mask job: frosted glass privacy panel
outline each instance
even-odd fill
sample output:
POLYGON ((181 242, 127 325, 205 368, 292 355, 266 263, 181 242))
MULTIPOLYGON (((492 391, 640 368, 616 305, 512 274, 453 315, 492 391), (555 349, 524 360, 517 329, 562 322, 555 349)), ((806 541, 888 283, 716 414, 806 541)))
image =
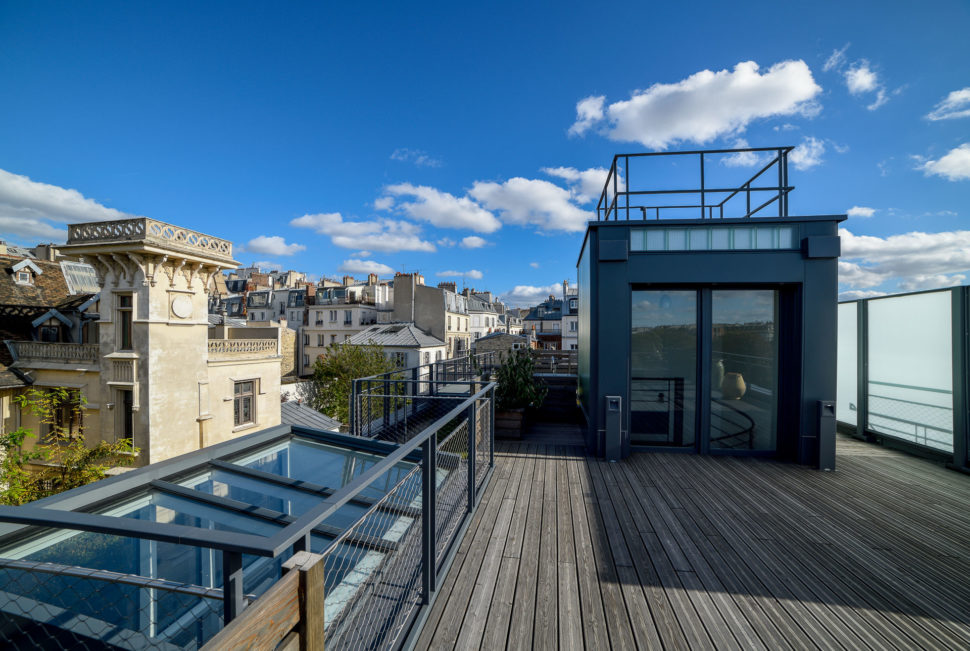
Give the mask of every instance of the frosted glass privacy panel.
POLYGON ((951 291, 943 291, 870 300, 868 304, 868 428, 873 431, 937 450, 953 452, 951 291))
POLYGON ((857 397, 857 303, 843 303, 838 306, 837 355, 837 420, 853 426, 858 426, 856 403, 857 397))

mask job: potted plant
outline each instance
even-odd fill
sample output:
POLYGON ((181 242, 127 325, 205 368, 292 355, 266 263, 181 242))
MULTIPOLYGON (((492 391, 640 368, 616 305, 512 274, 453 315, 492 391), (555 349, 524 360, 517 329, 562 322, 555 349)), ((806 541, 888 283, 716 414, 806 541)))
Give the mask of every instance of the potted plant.
POLYGON ((534 377, 535 361, 529 353, 523 350, 518 350, 509 355, 498 369, 497 376, 495 419, 496 437, 521 439, 524 425, 526 409, 539 407, 547 395, 547 388, 534 377))

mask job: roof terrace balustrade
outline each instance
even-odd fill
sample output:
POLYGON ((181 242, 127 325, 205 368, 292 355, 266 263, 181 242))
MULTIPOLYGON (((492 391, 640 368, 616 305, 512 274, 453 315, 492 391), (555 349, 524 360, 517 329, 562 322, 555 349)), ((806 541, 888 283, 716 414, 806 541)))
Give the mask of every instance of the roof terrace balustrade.
POLYGON ((788 183, 788 157, 793 147, 749 148, 715 150, 619 154, 614 156, 603 191, 597 205, 597 219, 601 221, 674 218, 679 219, 692 217, 703 219, 746 218, 768 215, 761 212, 775 204, 778 217, 788 217, 788 194, 795 188, 788 183), (758 172, 740 183, 710 184, 710 176, 724 176, 724 168, 758 165, 758 172), (671 189, 669 175, 672 170, 683 176, 683 164, 698 166, 697 184, 671 189), (648 170, 647 161, 662 161, 670 164, 667 169, 648 170), (719 164, 712 169, 711 162, 719 164))
POLYGON ((149 218, 140 217, 130 219, 102 222, 74 224, 68 226, 68 245, 77 245, 130 242, 142 242, 204 255, 209 258, 223 259, 228 263, 232 263, 232 242, 149 218))
POLYGON ((64 364, 74 364, 78 363, 97 364, 100 356, 100 348, 98 344, 57 343, 53 342, 20 341, 5 341, 16 362, 24 364, 41 363, 64 364))

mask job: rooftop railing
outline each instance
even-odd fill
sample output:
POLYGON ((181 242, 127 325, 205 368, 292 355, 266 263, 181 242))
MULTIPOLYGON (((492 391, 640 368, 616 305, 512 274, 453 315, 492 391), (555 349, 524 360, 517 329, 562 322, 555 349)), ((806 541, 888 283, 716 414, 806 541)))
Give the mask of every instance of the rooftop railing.
POLYGON ((209 360, 217 360, 251 358, 256 358, 277 355, 277 339, 209 339, 208 344, 209 360))
POLYGON ((685 213, 702 219, 751 218, 775 203, 778 217, 786 217, 788 213, 788 194, 795 188, 788 183, 788 156, 794 147, 775 147, 672 152, 657 152, 615 155, 597 206, 597 219, 601 221, 618 220, 661 219, 662 211, 665 217, 676 211, 674 218, 682 218, 685 213), (695 158, 699 175, 699 183, 690 187, 659 189, 653 186, 660 183, 659 177, 650 175, 643 169, 637 170, 638 163, 658 157, 674 157, 670 161, 679 166, 683 159, 695 158), (731 161, 731 165, 758 165, 758 171, 741 184, 711 184, 709 162, 718 159, 731 161))
POLYGON ((68 225, 68 245, 119 242, 141 241, 221 258, 232 262, 232 242, 145 217, 112 221, 75 224, 68 225))
POLYGON ((27 363, 62 363, 66 364, 77 363, 96 364, 100 357, 100 348, 98 344, 61 343, 28 341, 5 341, 15 361, 27 363))
MULTIPOLYGON (((27 622, 26 627, 0 627, 0 646, 16 648, 120 644, 123 648, 169 647, 219 649, 250 648, 273 649, 282 641, 284 648, 328 648, 400 649, 424 610, 429 609, 494 467, 494 382, 449 404, 449 409, 400 446, 362 441, 355 445, 368 452, 347 469, 343 488, 331 489, 244 460, 274 458, 297 440, 306 464, 314 461, 306 446, 348 446, 347 436, 300 428, 272 429, 216 446, 218 455, 203 451, 159 465, 146 481, 137 471, 80 489, 70 501, 130 500, 150 489, 161 503, 178 503, 177 512, 195 513, 199 518, 143 519, 52 507, 48 504, 0 508, 0 522, 108 536, 79 536, 73 548, 83 557, 129 549, 111 541, 141 543, 179 553, 160 566, 153 550, 130 572, 112 572, 25 560, 23 550, 0 562, 0 612, 27 622), (189 479, 214 482, 218 473, 229 474, 265 506, 215 491, 197 490, 189 479), (205 567, 192 583, 152 578, 163 564, 168 573, 177 564, 205 567), (307 508, 283 511, 263 499, 275 496, 294 505, 312 502, 307 508)), ((11 549, 36 532, 32 529, 19 535, 11 549)))

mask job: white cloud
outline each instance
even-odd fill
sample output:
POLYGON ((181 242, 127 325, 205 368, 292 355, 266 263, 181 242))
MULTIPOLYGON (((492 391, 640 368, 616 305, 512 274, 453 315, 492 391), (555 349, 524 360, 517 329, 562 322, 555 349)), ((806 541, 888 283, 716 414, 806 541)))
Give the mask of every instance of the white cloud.
POLYGON ((246 250, 249 252, 260 253, 279 256, 289 256, 306 249, 305 245, 293 243, 288 245, 282 236, 263 236, 261 235, 249 241, 246 245, 246 250))
POLYGON ((393 207, 394 203, 394 198, 389 196, 376 199, 373 203, 373 205, 376 210, 386 211, 393 207))
POLYGON ((846 64, 846 58, 845 54, 850 45, 848 42, 843 48, 834 50, 826 60, 823 66, 823 71, 827 72, 840 69, 846 64))
POLYGON ((372 252, 364 250, 351 253, 351 257, 362 258, 370 257, 372 254, 372 252))
POLYGON ((84 197, 79 191, 45 183, 33 181, 27 176, 16 174, 0 169, 0 232, 33 240, 44 238, 51 239, 65 239, 67 230, 60 228, 60 224, 125 219, 135 216, 105 206, 92 199, 84 197))
POLYGON ((502 302, 508 305, 517 306, 529 306, 537 304, 547 299, 550 295, 557 296, 561 295, 562 291, 562 285, 558 284, 554 284, 546 286, 516 285, 513 289, 499 295, 502 302))
POLYGON ((529 266, 535 269, 538 269, 540 266, 541 265, 537 262, 531 262, 530 261, 529 266))
POLYGON ((367 274, 374 273, 380 275, 388 275, 393 273, 394 269, 387 265, 371 260, 349 259, 344 261, 338 268, 339 272, 351 274, 367 274))
POLYGON ((575 122, 567 132, 571 135, 582 135, 594 124, 602 120, 604 116, 604 110, 605 96, 591 96, 578 101, 576 107, 577 117, 575 122))
POLYGON ((471 249, 480 248, 489 244, 489 242, 483 238, 476 236, 466 236, 461 241, 461 247, 471 249))
MULTIPOLYGON (((600 198, 609 174, 609 169, 597 167, 581 170, 571 167, 561 167, 551 168, 547 167, 540 169, 543 173, 566 180, 574 201, 579 204, 585 204, 600 198)), ((622 191, 623 182, 620 178, 618 183, 622 191)))
POLYGON ((483 276, 482 272, 478 270, 472 269, 473 270, 463 271, 449 270, 436 272, 436 277, 461 277, 471 279, 481 279, 483 276))
POLYGON ((907 279, 899 283, 900 290, 909 291, 916 291, 959 286, 965 281, 967 276, 964 274, 955 274, 951 275, 939 274, 931 274, 927 275, 917 275, 907 279))
POLYGON ((593 213, 582 209, 571 202, 572 195, 568 190, 544 180, 533 180, 516 177, 501 183, 476 181, 469 194, 487 208, 500 214, 504 222, 519 225, 532 225, 543 231, 555 231, 580 232, 585 230, 586 222, 595 218, 593 213))
POLYGON ((886 295, 886 292, 875 290, 848 290, 850 291, 841 292, 838 297, 840 301, 861 299, 877 297, 886 295))
POLYGON ((436 245, 447 248, 454 247, 457 243, 456 241, 448 237, 444 237, 436 241, 436 245))
MULTIPOLYGON (((739 62, 732 70, 700 71, 681 81, 669 84, 657 83, 645 90, 634 91, 630 99, 609 104, 605 112, 606 126, 605 135, 614 141, 637 142, 652 149, 664 149, 683 140, 703 144, 718 138, 742 133, 753 120, 784 115, 814 116, 820 109, 814 98, 823 90, 816 83, 808 66, 803 60, 778 62, 763 73, 754 61, 739 62)), ((570 133, 582 133, 604 117, 597 119, 597 106, 602 116, 602 98, 587 98, 576 107, 585 106, 585 113, 580 113, 570 133)))
POLYGON ((58 228, 50 223, 36 218, 18 217, 9 217, 0 215, 0 233, 30 240, 47 240, 53 242, 67 241, 67 229, 58 228))
POLYGON ((491 233, 501 228, 501 222, 491 213, 467 197, 458 198, 448 193, 426 186, 415 186, 409 183, 386 186, 385 192, 397 196, 414 197, 416 201, 400 203, 398 208, 413 218, 430 223, 440 228, 464 228, 483 233, 491 233))
MULTIPOLYGON (((739 152, 729 155, 720 157, 721 164, 730 167, 753 167, 761 163, 762 159, 757 152, 739 152)), ((740 138, 733 143, 733 148, 738 149, 750 148, 747 139, 740 138)))
POLYGON ((871 69, 868 61, 864 59, 853 64, 845 73, 845 79, 849 92, 856 95, 874 91, 879 87, 878 74, 871 69))
POLYGON ((952 91, 942 100, 933 109, 925 118, 934 121, 959 118, 970 117, 970 86, 959 90, 952 91))
POLYGON ((889 98, 884 86, 879 79, 878 73, 873 70, 866 58, 854 63, 844 74, 847 87, 851 95, 863 95, 869 93, 875 93, 875 98, 871 104, 867 105, 867 109, 871 111, 876 110, 887 102, 889 98))
POLYGON ((914 232, 890 236, 886 238, 855 235, 846 229, 840 229, 842 248, 842 259, 839 263, 839 282, 854 288, 865 288, 874 287, 895 278, 903 289, 928 286, 944 286, 948 282, 959 284, 955 279, 970 268, 970 231, 955 231, 934 233, 914 232))
POLYGON ((400 148, 391 153, 390 159, 403 162, 409 162, 417 166, 432 167, 441 167, 441 161, 430 156, 427 152, 417 149, 400 148))
POLYGON ((850 217, 868 218, 873 216, 875 212, 875 208, 860 206, 853 206, 848 209, 846 214, 850 217))
POLYGON ((796 169, 801 170, 809 169, 822 163, 825 150, 825 145, 823 141, 811 136, 807 136, 803 142, 790 152, 789 159, 796 169))
POLYGON ((257 267, 262 271, 283 271, 283 266, 279 263, 268 261, 258 261, 253 264, 257 267))
POLYGON ((308 214, 290 221, 291 226, 311 229, 318 233, 329 236, 334 244, 343 248, 372 250, 384 252, 407 251, 421 251, 432 252, 436 250, 433 243, 420 239, 420 227, 408 222, 383 219, 364 221, 345 221, 339 213, 322 213, 320 214, 308 214))
POLYGON ((937 160, 927 160, 917 167, 923 170, 925 175, 937 175, 953 181, 970 179, 970 143, 965 143, 953 149, 937 160))

